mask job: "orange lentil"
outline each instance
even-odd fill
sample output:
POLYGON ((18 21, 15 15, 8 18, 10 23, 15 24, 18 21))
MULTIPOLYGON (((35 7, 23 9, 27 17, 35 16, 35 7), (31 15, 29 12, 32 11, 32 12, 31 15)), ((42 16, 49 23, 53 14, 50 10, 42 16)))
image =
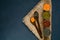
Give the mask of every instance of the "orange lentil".
POLYGON ((43 5, 43 10, 48 11, 50 10, 50 4, 47 4, 47 3, 43 5))
POLYGON ((31 17, 30 21, 33 22, 35 21, 34 17, 31 17))

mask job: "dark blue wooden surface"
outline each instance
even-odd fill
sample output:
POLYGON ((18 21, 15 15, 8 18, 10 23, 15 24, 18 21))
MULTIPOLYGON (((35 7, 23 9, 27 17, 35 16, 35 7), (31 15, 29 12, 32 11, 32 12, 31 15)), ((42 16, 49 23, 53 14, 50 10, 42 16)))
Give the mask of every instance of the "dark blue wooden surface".
MULTIPOLYGON (((22 22, 22 18, 36 5, 40 0, 0 0, 0 40, 37 40, 37 39, 27 28, 22 22)), ((52 31, 53 29, 52 33, 53 31, 52 36, 52 40, 60 40, 60 28, 59 30, 60 26, 60 1, 58 0, 52 0, 53 8, 53 13, 52 11, 53 16, 51 17, 53 17, 52 22, 52 31)))

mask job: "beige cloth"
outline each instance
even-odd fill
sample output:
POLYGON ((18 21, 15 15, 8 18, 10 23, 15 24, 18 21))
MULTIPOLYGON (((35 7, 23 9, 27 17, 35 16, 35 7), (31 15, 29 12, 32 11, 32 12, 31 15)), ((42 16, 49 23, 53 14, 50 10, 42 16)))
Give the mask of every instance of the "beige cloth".
MULTIPOLYGON (((23 23, 25 23, 30 30, 30 31, 32 31, 33 33, 39 40, 44 40, 44 38, 41 39, 35 27, 34 27, 34 25, 31 24, 31 22, 30 22, 30 18, 36 10, 39 13, 39 18, 40 18, 39 20, 40 20, 39 22, 40 22, 40 25, 41 25, 41 29, 43 31, 42 18, 41 15, 43 10, 43 5, 45 2, 44 1, 41 1, 23 18, 23 23)), ((51 40, 51 35, 49 36, 49 40, 51 40)), ((51 17, 53 16, 51 15, 51 17, 50 17, 50 22, 51 22, 51 17)), ((50 4, 51 4, 51 0, 50 0, 50 4)), ((50 12, 53 10, 50 10, 50 12)), ((52 24, 50 25, 51 26, 52 24)), ((50 29, 51 30, 51 28, 50 29)), ((52 9, 52 8, 51 8, 52 9)), ((43 33, 43 32, 42 32, 43 33)))

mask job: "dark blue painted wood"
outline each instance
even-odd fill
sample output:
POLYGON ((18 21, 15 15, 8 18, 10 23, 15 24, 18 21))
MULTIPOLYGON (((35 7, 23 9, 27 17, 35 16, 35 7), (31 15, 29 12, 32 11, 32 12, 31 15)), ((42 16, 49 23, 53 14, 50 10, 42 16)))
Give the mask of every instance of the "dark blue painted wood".
MULTIPOLYGON (((0 40, 37 40, 37 38, 31 33, 33 32, 30 32, 27 28, 22 22, 22 18, 35 6, 40 0, 0 0, 0 40)), ((58 0, 52 0, 53 7, 53 11, 52 14, 53 12, 53 17, 52 22, 53 20, 52 24, 53 28, 52 27, 53 31, 52 36, 52 40, 60 40, 60 23, 59 25, 60 21, 60 1, 58 0)))

